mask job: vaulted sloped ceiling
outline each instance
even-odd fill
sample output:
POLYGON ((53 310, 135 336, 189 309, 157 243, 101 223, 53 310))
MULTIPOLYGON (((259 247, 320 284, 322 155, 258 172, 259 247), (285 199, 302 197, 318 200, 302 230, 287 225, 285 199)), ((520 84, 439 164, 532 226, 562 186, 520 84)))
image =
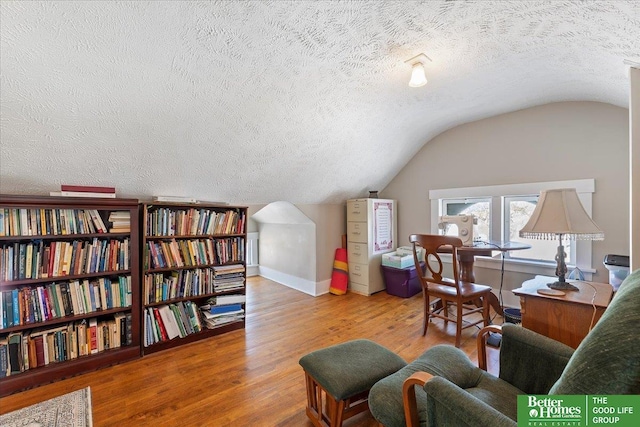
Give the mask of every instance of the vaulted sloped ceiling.
POLYGON ((44 195, 59 189, 60 183, 116 186, 120 196, 144 198, 154 195, 178 195, 235 203, 264 203, 281 200, 297 203, 332 203, 384 187, 425 143, 444 130, 466 122, 545 103, 573 100, 599 101, 628 108, 628 78, 623 60, 640 61, 640 1, 301 1, 94 1, 3 1, 0 6, 1 50, 0 192, 44 195), (433 60, 426 66, 429 83, 420 89, 407 86, 410 68, 404 61, 423 51, 433 60))

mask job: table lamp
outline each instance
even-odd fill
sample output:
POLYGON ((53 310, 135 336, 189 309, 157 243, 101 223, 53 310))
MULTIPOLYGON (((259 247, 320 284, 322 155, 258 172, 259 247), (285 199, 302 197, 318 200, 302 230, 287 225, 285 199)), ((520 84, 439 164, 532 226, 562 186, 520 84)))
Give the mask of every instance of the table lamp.
POLYGON ((577 240, 604 240, 604 234, 588 215, 581 203, 575 189, 570 188, 541 191, 539 199, 534 211, 528 222, 519 232, 520 237, 527 238, 548 240, 558 238, 559 242, 558 250, 555 259, 557 263, 555 275, 559 278, 556 282, 547 284, 549 288, 559 290, 578 290, 578 288, 566 282, 565 277, 567 270, 564 248, 562 244, 562 238, 577 240))

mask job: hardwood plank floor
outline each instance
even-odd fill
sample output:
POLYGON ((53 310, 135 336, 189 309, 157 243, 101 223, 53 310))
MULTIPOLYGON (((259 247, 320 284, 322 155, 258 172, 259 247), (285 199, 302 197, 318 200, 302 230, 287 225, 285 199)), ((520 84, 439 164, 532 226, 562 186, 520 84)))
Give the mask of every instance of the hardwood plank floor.
MULTIPOLYGON (((454 345, 455 326, 450 323, 446 332, 442 321, 436 319, 430 326, 426 337, 421 336, 422 298, 420 294, 408 299, 399 298, 383 292, 367 297, 351 293, 342 296, 326 295, 315 298, 262 278, 248 278, 246 329, 150 355, 140 359, 35 388, 0 399, 0 415, 90 385, 92 392, 94 426, 161 426, 186 425, 211 426, 312 426, 305 414, 306 396, 303 372, 297 361, 308 352, 355 338, 368 338, 392 350, 408 361, 413 360, 431 346, 442 343, 454 345)), ((477 356, 475 342, 476 328, 464 329, 461 348, 476 362, 477 356)), ((372 427, 378 425, 368 411, 347 421, 346 427, 372 427)), ((490 350, 491 371, 497 367, 497 351, 490 350)), ((499 316, 494 323, 503 323, 499 316)))

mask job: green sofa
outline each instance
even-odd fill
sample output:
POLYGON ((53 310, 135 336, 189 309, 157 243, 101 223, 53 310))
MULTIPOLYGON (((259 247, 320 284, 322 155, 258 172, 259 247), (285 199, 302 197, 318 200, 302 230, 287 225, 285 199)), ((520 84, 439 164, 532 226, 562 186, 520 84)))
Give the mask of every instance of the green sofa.
POLYGON ((505 324, 502 329, 503 336, 500 352, 500 369, 498 378, 475 366, 462 351, 452 346, 442 345, 432 347, 417 359, 395 373, 377 382, 372 388, 369 395, 370 410, 377 421, 386 427, 394 427, 419 425, 445 427, 450 426, 489 427, 516 426, 517 394, 640 394, 640 270, 637 270, 624 281, 600 320, 575 351, 563 344, 516 325, 505 324), (424 386, 412 386, 416 383, 424 386))

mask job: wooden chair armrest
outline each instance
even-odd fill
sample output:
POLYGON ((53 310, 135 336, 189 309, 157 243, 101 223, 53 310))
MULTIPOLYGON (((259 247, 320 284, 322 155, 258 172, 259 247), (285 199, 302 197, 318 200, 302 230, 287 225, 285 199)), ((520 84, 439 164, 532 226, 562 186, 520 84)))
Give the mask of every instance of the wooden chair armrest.
POLYGON ((480 369, 487 370, 487 359, 486 342, 487 338, 491 332, 496 333, 502 333, 502 325, 489 325, 484 327, 478 332, 477 339, 478 365, 480 369))
POLYGON ((418 386, 423 387, 429 379, 430 379, 434 376, 426 372, 419 371, 414 373, 403 382, 403 401, 406 424, 407 427, 418 427, 419 425, 415 391, 414 386, 419 385, 418 386))

